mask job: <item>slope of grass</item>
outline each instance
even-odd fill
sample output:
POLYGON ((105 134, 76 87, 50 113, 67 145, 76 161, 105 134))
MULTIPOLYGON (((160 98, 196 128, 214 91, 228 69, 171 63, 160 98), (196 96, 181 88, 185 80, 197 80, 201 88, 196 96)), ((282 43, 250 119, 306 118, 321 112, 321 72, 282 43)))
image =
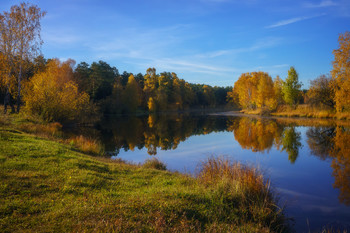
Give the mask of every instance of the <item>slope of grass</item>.
POLYGON ((268 184, 257 171, 251 168, 232 164, 224 160, 208 160, 207 165, 215 163, 220 164, 213 169, 207 169, 204 165, 197 178, 154 168, 148 166, 134 165, 103 158, 94 157, 72 150, 71 146, 23 132, 0 123, 0 232, 34 231, 38 232, 105 231, 128 232, 132 231, 141 232, 157 231, 188 232, 210 231, 215 232, 236 231, 247 232, 277 232, 288 231, 283 213, 276 205, 268 184))

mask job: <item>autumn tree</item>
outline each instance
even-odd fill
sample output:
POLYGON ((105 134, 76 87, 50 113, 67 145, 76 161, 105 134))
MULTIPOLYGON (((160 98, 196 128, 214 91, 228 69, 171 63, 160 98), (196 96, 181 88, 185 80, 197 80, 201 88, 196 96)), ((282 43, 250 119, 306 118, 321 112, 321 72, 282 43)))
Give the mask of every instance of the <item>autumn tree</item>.
POLYGON ((308 101, 311 105, 320 105, 329 106, 327 107, 333 108, 335 104, 334 99, 334 90, 333 90, 331 85, 332 81, 331 77, 324 75, 322 75, 310 82, 310 87, 307 93, 308 101))
POLYGON ((5 12, 0 16, 1 22, 1 38, 0 42, 1 52, 5 54, 6 60, 6 65, 8 70, 7 81, 7 96, 5 99, 5 113, 8 102, 10 93, 9 88, 10 79, 17 78, 17 113, 20 109, 21 99, 21 85, 26 62, 26 60, 31 60, 38 54, 42 41, 40 35, 41 26, 40 23, 41 18, 46 14, 40 8, 35 5, 31 5, 27 3, 22 3, 19 5, 15 5, 11 7, 10 12, 5 12), (17 75, 10 75, 13 71, 17 75))
POLYGON ((11 101, 12 95, 15 89, 10 87, 15 86, 16 79, 14 75, 15 60, 17 44, 16 35, 16 23, 13 16, 10 12, 5 12, 2 14, 0 14, 0 38, 1 72, 1 83, 5 90, 4 105, 4 113, 8 112, 7 111, 7 106, 10 105, 14 113, 15 109, 11 101))
POLYGON ((125 106, 128 112, 136 112, 141 102, 141 92, 140 88, 133 75, 130 75, 124 91, 123 92, 123 103, 125 106))
POLYGON ((275 76, 277 77, 275 78, 273 83, 274 89, 275 98, 277 105, 279 105, 283 103, 283 93, 282 91, 283 81, 279 76, 275 76))
POLYGON ((331 71, 332 79, 334 80, 333 87, 335 98, 336 110, 339 112, 346 111, 350 111, 350 100, 349 96, 350 90, 350 32, 346 32, 342 34, 341 33, 338 40, 339 44, 339 48, 333 51, 334 57, 333 66, 333 70, 331 71))
POLYGON ((286 103, 292 107, 294 107, 294 108, 298 105, 300 93, 300 89, 302 84, 299 82, 298 75, 294 67, 291 67, 288 72, 288 76, 284 82, 283 83, 282 88, 283 98, 286 103))
POLYGON ((62 63, 59 60, 55 59, 49 62, 45 71, 34 75, 27 84, 24 93, 23 98, 25 102, 25 107, 30 113, 39 115, 44 119, 50 121, 56 121, 65 122, 83 120, 85 120, 81 118, 88 115, 91 119, 91 107, 89 101, 89 96, 87 93, 78 91, 78 85, 73 80, 73 69, 74 61, 70 60, 62 63))
POLYGON ((272 110, 277 106, 275 96, 274 85, 271 77, 267 73, 263 72, 252 72, 250 73, 246 73, 242 74, 235 84, 232 92, 228 92, 228 98, 234 101, 237 101, 240 107, 244 109, 249 109, 262 108, 266 107, 272 110))

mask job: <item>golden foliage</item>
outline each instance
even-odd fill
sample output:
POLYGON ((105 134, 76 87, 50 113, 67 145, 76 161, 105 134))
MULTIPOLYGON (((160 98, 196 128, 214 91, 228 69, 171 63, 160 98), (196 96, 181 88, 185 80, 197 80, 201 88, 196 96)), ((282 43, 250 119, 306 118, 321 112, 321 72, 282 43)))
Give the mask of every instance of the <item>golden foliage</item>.
POLYGON ((334 158, 331 165, 333 169, 333 176, 335 177, 335 181, 333 185, 335 188, 339 188, 340 192, 339 196, 339 200, 345 204, 350 205, 350 143, 349 145, 350 139, 350 134, 349 129, 337 126, 336 130, 336 134, 333 140, 334 146, 329 154, 334 158))
POLYGON ((331 71, 332 77, 334 81, 333 88, 335 93, 335 97, 336 107, 337 112, 350 111, 350 100, 349 96, 350 90, 350 32, 346 32, 340 35, 338 40, 339 44, 339 48, 333 51, 334 57, 333 66, 333 70, 331 71))
POLYGON ((277 125, 275 121, 266 121, 262 119, 257 119, 259 120, 244 117, 233 123, 229 130, 233 130, 235 139, 238 141, 242 148, 246 149, 250 149, 255 152, 269 150, 272 146, 274 142, 278 141, 281 137, 283 129, 277 125))
POLYGON ((73 74, 72 65, 74 64, 72 60, 61 63, 59 60, 55 59, 50 61, 47 65, 46 71, 37 74, 27 83, 23 98, 26 104, 25 107, 31 113, 39 115, 49 121, 57 121, 64 122, 77 120, 81 117, 83 113, 91 109, 89 105, 89 95, 83 92, 79 93, 77 84, 73 81, 73 74))
POLYGON ((233 99, 238 101, 238 103, 242 108, 247 109, 263 108, 265 107, 271 110, 275 109, 277 106, 277 102, 275 96, 274 84, 271 77, 267 73, 263 72, 252 72, 250 73, 246 73, 242 74, 234 86, 233 91, 229 93, 229 98, 233 99))

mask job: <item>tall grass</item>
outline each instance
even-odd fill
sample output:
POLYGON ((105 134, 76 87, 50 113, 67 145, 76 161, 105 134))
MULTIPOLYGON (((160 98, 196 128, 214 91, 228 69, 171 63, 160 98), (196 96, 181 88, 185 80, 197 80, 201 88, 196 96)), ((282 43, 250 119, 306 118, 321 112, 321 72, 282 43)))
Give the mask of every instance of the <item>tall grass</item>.
POLYGON ((62 136, 62 130, 61 132, 62 126, 61 124, 57 122, 52 122, 54 123, 45 123, 41 124, 35 123, 23 123, 18 126, 18 130, 19 129, 25 132, 34 134, 39 136, 48 137, 58 137, 62 136))
POLYGON ((85 137, 82 135, 78 136, 76 136, 71 138, 67 140, 69 144, 77 148, 83 152, 90 154, 99 155, 104 155, 104 148, 102 144, 98 141, 95 139, 87 137, 85 137))
POLYGON ((297 108, 293 108, 287 105, 282 105, 277 108, 276 112, 271 114, 272 115, 277 116, 298 117, 322 118, 337 118, 337 114, 336 114, 335 110, 329 108, 323 107, 315 107, 310 105, 304 104, 303 105, 299 105, 297 108))
POLYGON ((238 208, 239 214, 241 218, 239 221, 256 222, 263 225, 269 229, 273 229, 278 232, 288 231, 288 227, 283 212, 283 208, 279 208, 277 205, 277 200, 270 188, 270 180, 265 180, 262 174, 257 168, 244 165, 238 162, 232 162, 228 159, 223 157, 211 157, 201 164, 201 169, 197 176, 199 183, 214 191, 217 196, 216 199, 221 201, 216 205, 220 206, 223 203, 222 209, 219 208, 217 212, 229 216, 231 215, 230 210, 226 208, 226 206, 238 208))

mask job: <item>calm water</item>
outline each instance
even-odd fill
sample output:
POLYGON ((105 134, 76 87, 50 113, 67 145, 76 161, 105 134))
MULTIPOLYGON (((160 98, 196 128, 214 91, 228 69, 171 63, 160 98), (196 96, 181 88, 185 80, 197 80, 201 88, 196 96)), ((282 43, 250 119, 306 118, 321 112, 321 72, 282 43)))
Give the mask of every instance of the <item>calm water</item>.
POLYGON ((324 225, 334 229, 350 229, 350 123, 321 120, 270 119, 266 118, 211 115, 164 115, 158 116, 118 118, 110 119, 103 122, 96 129, 86 133, 100 138, 105 145, 107 151, 115 158, 140 163, 151 157, 156 157, 167 164, 168 169, 191 173, 195 173, 199 163, 209 156, 225 155, 230 159, 257 166, 271 179, 272 184, 280 198, 280 203, 286 205, 286 214, 295 219, 295 229, 299 232, 320 231, 324 225))

